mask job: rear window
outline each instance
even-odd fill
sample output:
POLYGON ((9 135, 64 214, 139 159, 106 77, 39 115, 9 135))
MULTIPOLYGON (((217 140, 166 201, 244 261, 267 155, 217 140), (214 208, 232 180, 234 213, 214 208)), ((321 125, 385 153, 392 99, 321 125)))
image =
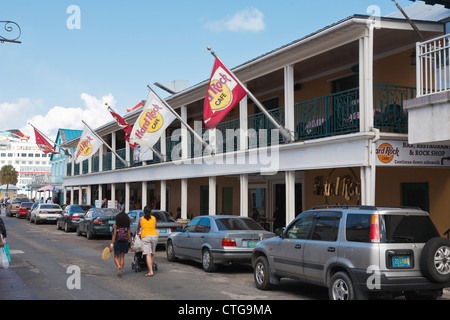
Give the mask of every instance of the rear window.
POLYGON ((151 215, 152 214, 155 217, 158 222, 175 222, 175 221, 171 215, 166 212, 162 211, 152 211, 151 215))
POLYGON ((40 208, 43 209, 61 209, 59 205, 45 204, 46 205, 41 205, 40 208))
POLYGON ((220 218, 215 220, 217 226, 219 230, 264 230, 257 222, 251 219, 247 218, 220 218))
MULTIPOLYGON (((426 243, 429 239, 440 236, 429 216, 401 215, 380 215, 380 238, 381 243, 426 243)), ((346 237, 347 241, 360 242, 370 242, 371 224, 371 214, 348 214, 346 224, 346 237)))
POLYGON ((384 220, 385 232, 381 233, 384 237, 380 241, 387 243, 425 243, 433 237, 439 237, 439 234, 429 216, 415 216, 393 215, 381 215, 382 219, 384 220))

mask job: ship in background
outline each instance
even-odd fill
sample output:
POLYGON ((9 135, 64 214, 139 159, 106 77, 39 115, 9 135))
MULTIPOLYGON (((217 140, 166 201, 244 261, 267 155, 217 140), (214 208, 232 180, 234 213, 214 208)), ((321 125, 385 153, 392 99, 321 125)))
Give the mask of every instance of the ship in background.
POLYGON ((6 165, 13 165, 16 170, 19 174, 17 186, 17 190, 10 190, 7 195, 5 190, 0 190, 0 198, 5 198, 12 197, 16 194, 24 194, 30 197, 31 193, 30 187, 34 181, 38 180, 44 183, 50 181, 51 167, 50 158, 51 154, 45 154, 39 149, 34 140, 30 140, 30 137, 25 135, 19 130, 15 129, 0 131, 0 168, 6 165))

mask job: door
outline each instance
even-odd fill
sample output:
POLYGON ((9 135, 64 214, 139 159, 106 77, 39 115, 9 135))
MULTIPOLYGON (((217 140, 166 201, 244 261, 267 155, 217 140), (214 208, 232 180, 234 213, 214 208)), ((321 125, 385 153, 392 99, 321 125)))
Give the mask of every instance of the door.
POLYGON ((198 223, 194 232, 190 233, 189 241, 188 246, 189 246, 188 250, 189 250, 191 256, 196 260, 201 260, 201 250, 203 245, 207 240, 207 236, 210 230, 210 217, 203 217, 198 223))
POLYGON ((336 261, 338 252, 338 240, 337 242, 340 220, 342 215, 341 212, 317 212, 310 238, 305 243, 303 252, 304 256, 303 262, 304 274, 308 279, 315 280, 322 282, 325 280, 325 274, 329 265, 336 261))
POLYGON ((283 234, 280 241, 276 242, 272 247, 273 256, 275 269, 280 272, 290 274, 295 276, 299 276, 303 275, 303 262, 304 248, 314 220, 314 212, 304 212, 295 220, 290 224, 283 234))
POLYGON ((233 188, 231 187, 223 187, 222 190, 222 214, 225 215, 232 215, 233 213, 233 188))
POLYGON ((192 249, 192 242, 194 238, 191 236, 196 233, 195 232, 196 227, 201 218, 202 217, 196 217, 191 221, 184 227, 182 232, 175 237, 174 242, 177 252, 179 255, 188 256, 192 256, 191 247, 192 249))
POLYGON ((428 183, 402 183, 402 206, 416 206, 429 213, 429 192, 428 183))

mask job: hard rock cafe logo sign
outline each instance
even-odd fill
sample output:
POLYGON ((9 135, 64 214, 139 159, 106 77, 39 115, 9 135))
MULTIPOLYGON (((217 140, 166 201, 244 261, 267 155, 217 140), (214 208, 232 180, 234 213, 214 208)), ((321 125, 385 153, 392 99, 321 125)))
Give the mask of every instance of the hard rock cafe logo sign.
POLYGON ((88 136, 86 136, 86 138, 80 141, 77 150, 77 158, 79 155, 86 156, 87 156, 91 154, 93 150, 93 148, 91 142, 93 139, 92 137, 88 136))
POLYGON ((158 131, 163 125, 164 121, 163 117, 159 111, 163 109, 156 104, 153 104, 153 109, 150 109, 142 114, 139 120, 139 124, 140 128, 136 130, 136 136, 141 139, 146 132, 152 133, 158 131))
POLYGON ((398 156, 399 154, 399 149, 398 147, 394 149, 391 144, 387 143, 383 143, 377 148, 376 153, 376 154, 381 162, 386 164, 391 162, 393 160, 394 156, 398 156))
POLYGON ((222 68, 218 68, 212 79, 208 88, 207 94, 207 98, 210 106, 213 111, 217 111, 222 110, 228 107, 231 103, 233 99, 232 91, 236 85, 236 83, 222 68))

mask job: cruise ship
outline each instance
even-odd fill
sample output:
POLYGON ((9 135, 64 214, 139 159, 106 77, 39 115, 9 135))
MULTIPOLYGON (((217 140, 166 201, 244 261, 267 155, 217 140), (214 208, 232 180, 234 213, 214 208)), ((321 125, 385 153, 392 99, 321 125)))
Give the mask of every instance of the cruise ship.
MULTIPOLYGON (((50 155, 52 154, 45 154, 39 149, 34 140, 31 140, 30 137, 26 136, 18 130, 10 130, 0 131, 0 168, 6 165, 13 165, 16 170, 19 174, 18 182, 16 186, 18 188, 17 193, 25 194, 30 197, 31 193, 30 187, 33 180, 49 181, 51 172, 50 155)), ((2 193, 6 190, 1 190, 0 197, 6 197, 2 193)), ((8 196, 11 196, 13 191, 11 189, 11 194, 8 196)))

